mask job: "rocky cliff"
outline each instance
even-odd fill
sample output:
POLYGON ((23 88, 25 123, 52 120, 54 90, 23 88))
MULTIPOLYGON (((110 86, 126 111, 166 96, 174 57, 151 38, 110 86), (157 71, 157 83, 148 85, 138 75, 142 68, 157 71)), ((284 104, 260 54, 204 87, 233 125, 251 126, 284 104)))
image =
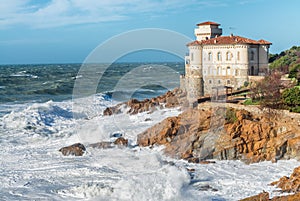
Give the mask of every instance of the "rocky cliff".
POLYGON ((249 163, 257 162, 267 160, 275 161, 284 158, 299 158, 300 154, 299 150, 300 140, 300 128, 299 121, 291 117, 283 116, 278 113, 272 115, 263 113, 259 114, 245 110, 230 108, 217 107, 208 109, 191 109, 184 112, 178 116, 168 118, 139 135, 137 143, 141 146, 165 145, 165 153, 173 157, 185 159, 194 162, 210 159, 239 159, 249 163))

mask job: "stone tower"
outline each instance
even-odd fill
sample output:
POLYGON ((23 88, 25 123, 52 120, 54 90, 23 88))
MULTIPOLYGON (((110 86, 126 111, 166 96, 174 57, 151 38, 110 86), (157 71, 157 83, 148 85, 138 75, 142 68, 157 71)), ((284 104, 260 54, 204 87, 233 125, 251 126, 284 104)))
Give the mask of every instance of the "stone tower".
POLYGON ((190 102, 196 101, 199 97, 204 95, 203 67, 203 48, 202 41, 204 41, 212 38, 217 37, 222 35, 222 29, 218 27, 220 24, 213 22, 208 21, 203 23, 197 24, 197 27, 194 32, 197 40, 193 42, 188 44, 189 54, 185 58, 185 77, 181 77, 181 85, 184 85, 184 88, 187 89, 187 97, 190 102))
POLYGON ((189 50, 189 54, 185 59, 185 86, 188 90, 187 91, 187 96, 189 101, 192 102, 197 100, 197 98, 204 95, 203 86, 202 64, 202 45, 198 44, 189 44, 188 46, 189 50))

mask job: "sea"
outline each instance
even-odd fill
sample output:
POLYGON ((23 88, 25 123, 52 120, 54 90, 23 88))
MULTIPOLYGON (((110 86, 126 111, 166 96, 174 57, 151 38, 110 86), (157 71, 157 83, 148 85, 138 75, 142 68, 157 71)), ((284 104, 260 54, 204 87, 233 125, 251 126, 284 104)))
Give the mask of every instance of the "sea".
POLYGON ((278 191, 268 184, 284 176, 288 176, 299 163, 295 160, 281 161, 277 163, 265 162, 247 165, 240 161, 219 161, 209 164, 193 164, 182 160, 170 158, 163 154, 163 147, 158 146, 144 148, 136 146, 137 135, 166 118, 182 113, 181 108, 158 108, 152 113, 147 112, 131 115, 124 112, 110 116, 102 116, 105 108, 133 98, 141 100, 161 95, 167 91, 179 86, 179 75, 184 72, 184 63, 128 63, 100 64, 66 64, 0 65, 0 145, 1 149, 0 162, 0 200, 117 200, 150 201, 212 200, 216 201, 237 200, 260 193, 264 190, 270 192, 272 196, 278 195, 278 191), (121 136, 129 139, 129 146, 125 148, 99 149, 88 147, 84 156, 63 156, 58 150, 63 147, 79 142, 85 145, 103 141, 112 141, 121 136))

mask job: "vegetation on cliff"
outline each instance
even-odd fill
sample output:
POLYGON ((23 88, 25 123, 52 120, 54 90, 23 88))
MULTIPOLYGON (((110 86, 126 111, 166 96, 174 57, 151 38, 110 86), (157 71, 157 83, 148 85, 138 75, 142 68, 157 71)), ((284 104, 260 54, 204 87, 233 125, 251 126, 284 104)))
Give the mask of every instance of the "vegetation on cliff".
POLYGON ((283 51, 279 54, 270 54, 269 63, 270 61, 270 69, 280 71, 284 73, 288 73, 289 74, 289 78, 294 78, 298 80, 298 84, 299 84, 300 78, 300 46, 294 46, 287 50, 283 51))
POLYGON ((268 75, 261 80, 255 83, 252 83, 250 89, 250 97, 252 98, 244 102, 245 105, 259 105, 263 108, 282 109, 286 109, 292 112, 300 112, 300 90, 299 86, 295 86, 296 83, 289 80, 282 80, 282 76, 283 76, 282 72, 277 71, 273 71, 268 75))

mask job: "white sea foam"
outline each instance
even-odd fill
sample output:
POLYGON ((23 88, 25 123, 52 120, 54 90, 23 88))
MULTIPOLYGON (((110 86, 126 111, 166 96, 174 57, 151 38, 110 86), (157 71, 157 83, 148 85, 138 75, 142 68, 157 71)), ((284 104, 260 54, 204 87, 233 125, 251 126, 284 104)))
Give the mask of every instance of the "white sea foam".
POLYGON ((0 143, 1 147, 0 168, 0 194, 1 200, 78 200, 82 199, 101 200, 236 200, 259 193, 264 190, 272 192, 275 188, 267 184, 291 173, 294 167, 299 166, 299 162, 292 160, 275 163, 266 162, 248 165, 238 161, 217 161, 217 163, 208 165, 190 164, 185 161, 168 158, 162 154, 161 147, 151 149, 138 147, 120 149, 116 148, 104 150, 91 148, 87 148, 87 153, 83 157, 62 156, 58 149, 76 142, 90 143, 104 140, 113 141, 118 134, 130 139, 130 144, 134 146, 138 134, 166 117, 178 115, 181 111, 176 108, 170 109, 158 110, 152 113, 142 113, 130 116, 125 112, 121 114, 112 116, 102 116, 101 114, 107 105, 112 105, 116 103, 105 99, 100 95, 93 97, 86 98, 85 102, 90 104, 88 108, 78 107, 76 118, 72 117, 72 102, 56 102, 38 103, 5 107, 2 109, 14 110, 0 118, 0 143), (195 169, 195 173, 190 175, 186 170, 187 167, 195 169))

